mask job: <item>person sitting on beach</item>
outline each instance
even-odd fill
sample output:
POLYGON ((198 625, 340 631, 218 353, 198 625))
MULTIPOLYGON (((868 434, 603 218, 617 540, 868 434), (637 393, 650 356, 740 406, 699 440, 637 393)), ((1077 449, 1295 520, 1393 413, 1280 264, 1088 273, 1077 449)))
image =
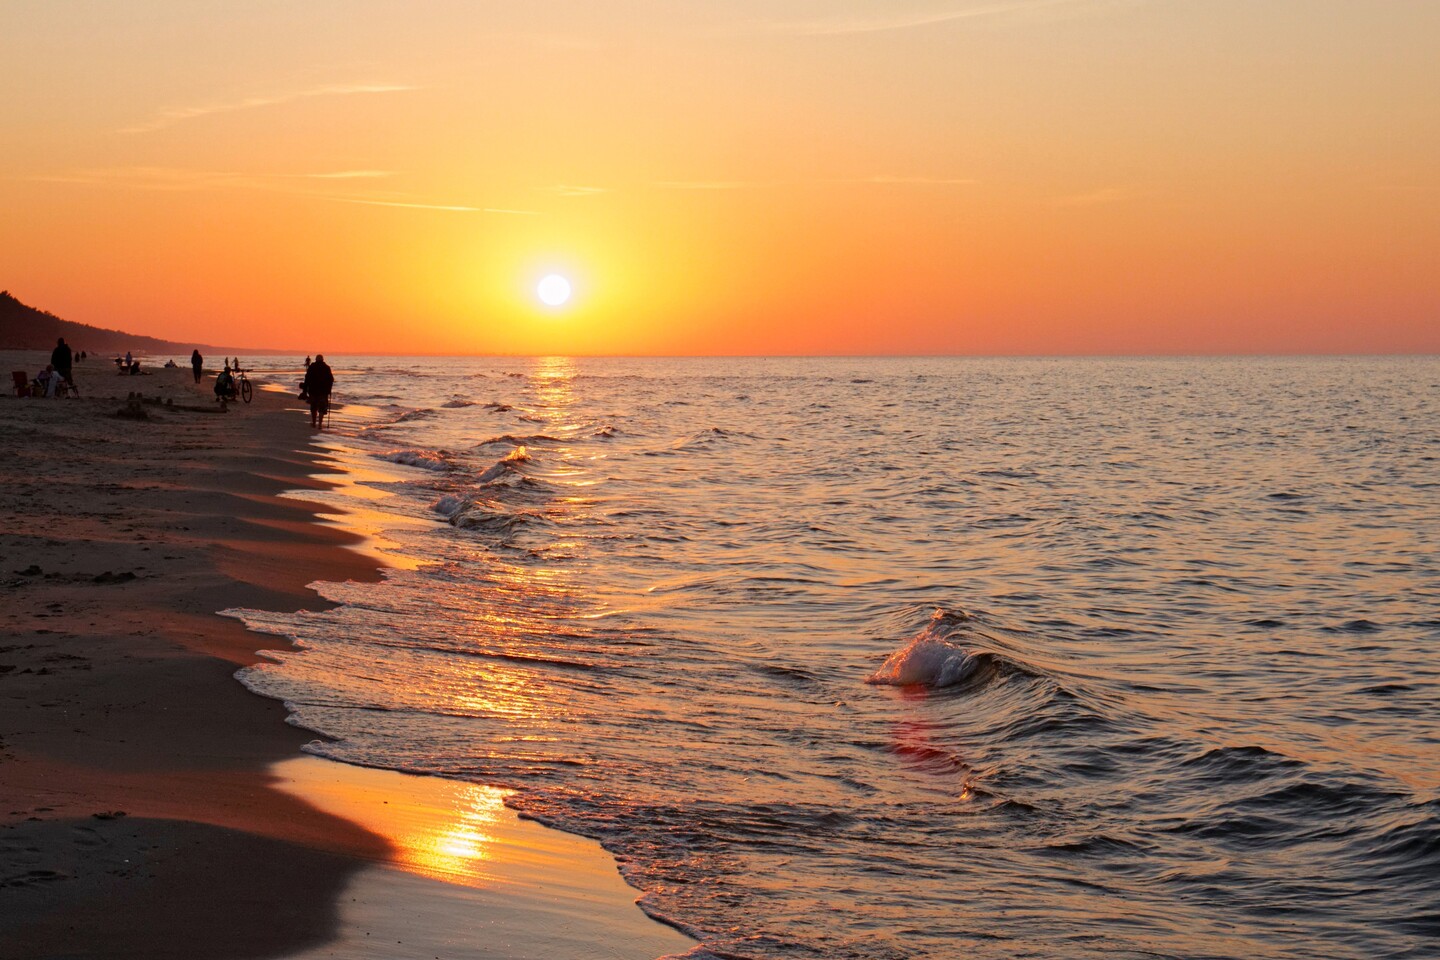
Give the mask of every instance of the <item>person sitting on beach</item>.
POLYGON ((222 400, 233 400, 235 394, 234 381, 227 362, 225 368, 217 375, 214 387, 216 398, 222 400))
POLYGON ((34 379, 35 388, 34 392, 35 396, 53 397, 59 381, 59 376, 52 364, 48 364, 45 368, 37 373, 34 379))
POLYGON ((323 355, 317 354, 313 362, 308 366, 302 388, 308 398, 310 406, 312 428, 320 429, 329 411, 329 400, 334 384, 334 377, 331 368, 325 363, 323 355))

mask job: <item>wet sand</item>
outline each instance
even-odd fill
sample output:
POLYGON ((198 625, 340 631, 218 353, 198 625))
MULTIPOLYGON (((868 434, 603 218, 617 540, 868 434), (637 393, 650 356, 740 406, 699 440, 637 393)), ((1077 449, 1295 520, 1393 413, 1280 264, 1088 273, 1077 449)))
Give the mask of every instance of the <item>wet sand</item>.
MULTIPOLYGON (((316 580, 373 579, 380 575, 360 533, 315 520, 322 508, 281 492, 323 488, 326 465, 291 394, 257 390, 255 403, 217 414, 209 379, 196 386, 187 367, 121 378, 107 361, 92 359, 76 368, 82 400, 0 399, 0 437, 11 454, 0 468, 0 929, 0 957, 650 957, 686 951, 693 942, 643 916, 599 845, 520 821, 486 788, 350 768, 301 755, 311 734, 286 725, 283 705, 249 694, 232 675, 283 640, 256 635, 214 612, 225 608, 322 609, 327 604, 305 585, 316 580), (143 420, 115 416, 132 390, 145 395, 143 420)), ((2 369, 39 369, 41 354, 0 353, 2 369)))

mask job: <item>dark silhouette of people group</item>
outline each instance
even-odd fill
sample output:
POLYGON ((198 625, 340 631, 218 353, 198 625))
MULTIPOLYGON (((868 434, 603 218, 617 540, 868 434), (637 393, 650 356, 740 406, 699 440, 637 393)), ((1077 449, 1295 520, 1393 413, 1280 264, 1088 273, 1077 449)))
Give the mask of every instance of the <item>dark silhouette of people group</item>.
MULTIPOLYGON (((85 352, 75 352, 61 336, 51 354, 49 364, 30 379, 25 371, 14 372, 15 386, 17 394, 47 397, 79 395, 74 378, 74 363, 86 357, 85 352)), ((322 429, 328 416, 336 377, 322 354, 306 358, 304 378, 300 386, 300 398, 309 403, 312 428, 322 429)), ((238 386, 236 375, 241 372, 240 359, 226 357, 223 368, 216 376, 213 392, 221 402, 235 399, 238 386)), ((119 373, 133 375, 139 373, 140 364, 128 350, 123 357, 114 357, 119 373)), ((194 382, 200 384, 204 371, 204 358, 198 348, 192 350, 190 361, 194 382)), ((177 367, 173 360, 166 367, 177 367)))
MULTIPOLYGON (((310 408, 311 426, 316 429, 323 429, 330 407, 330 401, 335 382, 334 373, 322 355, 317 354, 312 361, 308 355, 305 359, 305 374, 300 386, 299 398, 308 402, 310 408)), ((227 357, 221 371, 217 374, 214 389, 217 398, 223 400, 234 400, 237 388, 236 376, 241 370, 239 358, 234 358, 233 362, 227 357)), ((192 352, 191 363, 198 383, 201 375, 203 360, 197 348, 192 352)))

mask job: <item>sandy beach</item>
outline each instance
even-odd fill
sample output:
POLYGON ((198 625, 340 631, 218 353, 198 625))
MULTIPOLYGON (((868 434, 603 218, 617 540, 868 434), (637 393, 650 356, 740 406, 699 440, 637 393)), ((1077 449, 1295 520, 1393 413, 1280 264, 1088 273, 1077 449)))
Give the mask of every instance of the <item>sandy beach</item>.
MULTIPOLYGON (((360 531, 316 519, 322 508, 282 492, 326 487, 327 465, 290 393, 260 389, 253 404, 217 412, 209 375, 197 386, 185 367, 125 378, 94 358, 76 368, 82 399, 0 401, 0 432, 8 451, 0 491, 0 832, 0 957, 652 957, 686 951, 693 942, 643 916, 610 857, 597 844, 520 821, 489 788, 351 768, 302 755, 311 733, 286 725, 284 705, 246 692, 232 674, 283 640, 256 635, 216 612, 227 608, 322 609, 326 603, 306 586, 315 580, 373 579, 381 575, 360 531), (138 390, 143 418, 116 416, 138 390)), ((39 369, 41 354, 0 354, 5 369, 39 369)))

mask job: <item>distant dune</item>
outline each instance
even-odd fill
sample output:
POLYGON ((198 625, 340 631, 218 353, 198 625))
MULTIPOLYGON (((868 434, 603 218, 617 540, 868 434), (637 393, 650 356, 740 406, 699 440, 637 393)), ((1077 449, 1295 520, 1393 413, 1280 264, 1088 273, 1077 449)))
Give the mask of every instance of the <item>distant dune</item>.
POLYGON ((51 349, 59 337, 64 337, 72 349, 93 354, 116 353, 130 351, 139 354, 166 354, 185 355, 197 347, 205 354, 258 354, 293 351, 264 350, 255 348, 177 342, 69 321, 21 302, 6 290, 0 294, 0 349, 51 349))

